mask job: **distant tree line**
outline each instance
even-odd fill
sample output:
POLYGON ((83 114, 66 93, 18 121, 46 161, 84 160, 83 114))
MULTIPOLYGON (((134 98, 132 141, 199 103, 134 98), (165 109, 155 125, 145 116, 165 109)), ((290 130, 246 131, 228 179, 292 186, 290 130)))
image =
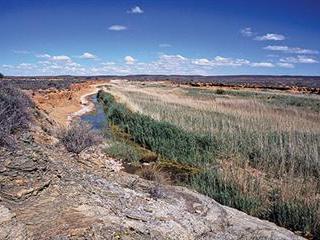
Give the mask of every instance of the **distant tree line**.
POLYGON ((1 72, 0 74, 0 78, 3 78, 4 76, 1 72))

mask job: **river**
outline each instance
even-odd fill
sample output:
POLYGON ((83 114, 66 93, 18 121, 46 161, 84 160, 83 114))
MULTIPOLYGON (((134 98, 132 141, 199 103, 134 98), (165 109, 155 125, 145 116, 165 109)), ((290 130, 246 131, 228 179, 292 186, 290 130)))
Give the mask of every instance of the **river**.
POLYGON ((104 112, 103 105, 98 102, 97 98, 97 94, 95 94, 88 96, 89 103, 90 102, 94 103, 94 107, 95 106, 93 111, 86 113, 80 116, 80 119, 85 121, 89 123, 93 126, 94 129, 101 130, 104 128, 106 128, 107 124, 106 117, 104 112))

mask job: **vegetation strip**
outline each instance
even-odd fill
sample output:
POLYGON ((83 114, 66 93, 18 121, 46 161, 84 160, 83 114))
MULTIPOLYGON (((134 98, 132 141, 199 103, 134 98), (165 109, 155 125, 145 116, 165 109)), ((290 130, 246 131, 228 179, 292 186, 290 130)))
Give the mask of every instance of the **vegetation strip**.
POLYGON ((188 185, 196 190, 213 198, 223 204, 240 209, 252 215, 275 222, 279 225, 295 231, 299 231, 306 236, 311 236, 316 239, 320 237, 319 212, 319 201, 307 201, 297 196, 289 199, 283 197, 282 189, 272 186, 263 193, 259 181, 259 177, 254 178, 251 174, 243 174, 249 179, 238 179, 231 174, 225 172, 223 168, 211 168, 217 164, 217 154, 219 150, 219 144, 218 139, 211 135, 205 135, 189 132, 169 123, 155 120, 148 116, 142 114, 129 111, 123 104, 117 103, 112 95, 106 92, 100 91, 97 96, 105 106, 106 115, 109 122, 117 126, 131 137, 133 141, 168 159, 176 161, 182 164, 187 164, 204 168, 202 172, 192 176, 188 180, 188 185), (247 181, 251 185, 244 185, 250 189, 244 189, 241 185, 241 181, 247 181))

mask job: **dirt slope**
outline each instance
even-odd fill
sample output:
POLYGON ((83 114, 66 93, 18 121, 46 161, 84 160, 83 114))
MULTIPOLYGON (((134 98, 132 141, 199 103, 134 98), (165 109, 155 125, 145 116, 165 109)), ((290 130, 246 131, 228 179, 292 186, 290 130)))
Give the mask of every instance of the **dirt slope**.
POLYGON ((72 114, 78 112, 83 108, 82 103, 85 103, 85 96, 93 94, 97 92, 99 86, 106 84, 109 80, 103 80, 99 81, 94 81, 82 83, 79 83, 71 85, 70 89, 61 90, 57 90, 53 89, 40 91, 35 91, 29 94, 37 105, 40 108, 48 114, 50 118, 54 119, 57 122, 62 125, 67 125, 69 119, 72 114))

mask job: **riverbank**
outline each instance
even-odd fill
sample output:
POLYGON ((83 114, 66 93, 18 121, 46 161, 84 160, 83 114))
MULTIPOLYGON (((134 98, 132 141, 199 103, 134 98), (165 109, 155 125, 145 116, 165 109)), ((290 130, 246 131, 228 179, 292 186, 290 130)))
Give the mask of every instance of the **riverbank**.
POLYGON ((67 119, 67 123, 69 123, 74 118, 79 117, 87 113, 92 112, 95 108, 95 104, 90 100, 91 96, 97 94, 100 89, 102 88, 103 90, 103 86, 107 83, 102 83, 104 84, 97 84, 93 86, 94 88, 95 89, 90 92, 86 93, 80 97, 80 105, 81 109, 76 112, 70 114, 67 119))
POLYGON ((42 90, 32 93, 32 99, 40 109, 44 111, 53 119, 60 125, 67 126, 74 117, 78 117, 93 110, 95 105, 89 101, 88 98, 89 96, 97 93, 100 87, 108 83, 110 81, 106 80, 105 81, 93 82, 89 82, 78 84, 74 84, 70 89, 62 90, 48 90, 44 91, 42 90))

